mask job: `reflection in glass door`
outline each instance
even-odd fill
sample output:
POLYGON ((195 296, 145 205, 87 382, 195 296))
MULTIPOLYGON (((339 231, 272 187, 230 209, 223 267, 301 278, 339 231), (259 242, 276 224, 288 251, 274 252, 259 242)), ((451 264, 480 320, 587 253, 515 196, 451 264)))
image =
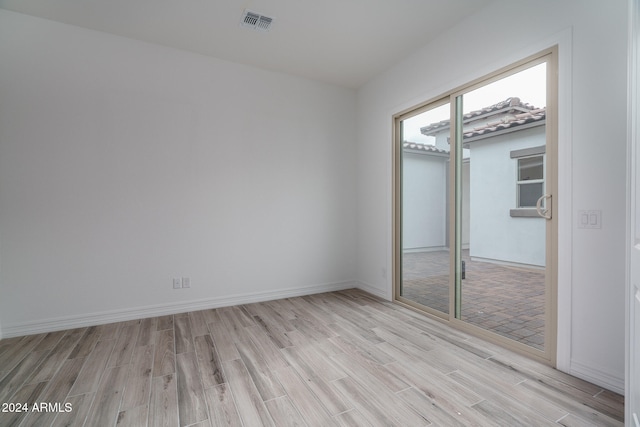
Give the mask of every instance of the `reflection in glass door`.
POLYGON ((396 117, 395 299, 449 321, 458 326, 553 362, 554 358, 555 298, 555 255, 557 223, 552 214, 552 194, 556 194, 556 112, 555 50, 550 51, 506 70, 396 117))
POLYGON ((545 201, 546 121, 546 63, 539 64, 467 92, 462 97, 464 158, 468 159, 469 173, 461 183, 467 197, 462 199, 462 206, 470 214, 462 221, 469 221, 469 242, 462 247, 462 259, 465 265, 465 277, 461 281, 461 320, 540 350, 544 350, 545 310, 546 219, 535 209, 539 201, 543 210, 545 201))
POLYGON ((448 136, 450 109, 450 103, 432 105, 427 109, 400 121, 402 140, 402 256, 401 267, 402 275, 400 296, 412 302, 422 305, 435 314, 442 313, 449 314, 450 294, 450 277, 449 204, 449 185, 450 151, 448 136), (437 136, 432 135, 434 129, 442 129, 437 136))

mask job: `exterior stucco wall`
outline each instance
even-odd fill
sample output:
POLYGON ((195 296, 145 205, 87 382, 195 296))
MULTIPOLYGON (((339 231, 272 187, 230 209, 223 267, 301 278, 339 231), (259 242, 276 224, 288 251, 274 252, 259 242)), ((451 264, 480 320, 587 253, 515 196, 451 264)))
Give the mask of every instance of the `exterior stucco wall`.
POLYGON ((482 140, 471 143, 472 160, 470 170, 470 256, 502 262, 519 263, 540 266, 545 266, 545 220, 541 218, 510 217, 510 210, 516 208, 517 180, 517 159, 510 158, 510 151, 544 145, 544 126, 534 128, 482 140))
POLYGON ((442 248, 446 245, 447 185, 448 158, 444 157, 409 152, 405 152, 403 158, 403 249, 411 251, 428 250, 442 248))

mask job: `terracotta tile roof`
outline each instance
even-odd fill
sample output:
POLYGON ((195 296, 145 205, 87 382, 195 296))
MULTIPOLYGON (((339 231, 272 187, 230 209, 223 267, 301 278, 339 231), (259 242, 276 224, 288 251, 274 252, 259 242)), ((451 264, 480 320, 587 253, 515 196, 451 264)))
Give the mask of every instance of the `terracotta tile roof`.
MULTIPOLYGON (((524 103, 517 97, 510 97, 505 100, 490 106, 464 114, 463 119, 465 124, 469 123, 499 114, 511 114, 511 116, 506 116, 492 122, 486 123, 470 131, 463 133, 465 138, 481 135, 545 119, 546 115, 546 108, 537 108, 528 103, 524 103)), ((421 128, 421 133, 425 135, 433 135, 449 128, 450 124, 450 120, 443 120, 421 128)))
POLYGON ((546 108, 541 108, 539 109, 535 109, 525 113, 517 114, 513 116, 507 116, 503 118, 472 129, 470 131, 464 132, 464 138, 470 138, 516 127, 535 122, 539 122, 545 120, 546 116, 546 108))
POLYGON ((433 145, 421 143, 412 142, 404 141, 403 144, 403 149, 409 149, 428 152, 432 153, 449 154, 449 150, 446 150, 438 148, 433 145))

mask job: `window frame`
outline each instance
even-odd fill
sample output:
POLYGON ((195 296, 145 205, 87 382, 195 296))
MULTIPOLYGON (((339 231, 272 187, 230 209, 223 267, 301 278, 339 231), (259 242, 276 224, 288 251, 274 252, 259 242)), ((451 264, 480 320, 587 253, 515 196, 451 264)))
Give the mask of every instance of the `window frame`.
MULTIPOLYGON (((525 149, 511 151, 510 158, 515 159, 516 161, 515 174, 516 189, 515 208, 510 210, 510 216, 516 218, 540 218, 540 217, 535 206, 521 206, 520 191, 521 185, 543 183, 541 196, 545 195, 546 188, 546 174, 547 170, 546 159, 546 146, 533 147, 525 149), (520 160, 534 157, 541 157, 543 170, 542 179, 519 180, 520 168, 520 160)), ((544 199, 542 207, 546 206, 544 199)))

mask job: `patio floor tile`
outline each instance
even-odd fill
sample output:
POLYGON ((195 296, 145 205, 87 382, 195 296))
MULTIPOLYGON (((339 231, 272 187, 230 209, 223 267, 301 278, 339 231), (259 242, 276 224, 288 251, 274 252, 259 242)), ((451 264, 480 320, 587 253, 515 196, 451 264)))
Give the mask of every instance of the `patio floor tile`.
MULTIPOLYGON (((510 266, 474 260, 469 257, 468 251, 463 251, 463 259, 465 263, 465 278, 462 282, 462 320, 538 349, 543 350, 544 340, 544 326, 545 278, 543 269, 510 266)), ((403 255, 403 271, 402 296, 418 303, 445 313, 449 312, 449 251, 437 251, 435 252, 407 253, 403 255)))

